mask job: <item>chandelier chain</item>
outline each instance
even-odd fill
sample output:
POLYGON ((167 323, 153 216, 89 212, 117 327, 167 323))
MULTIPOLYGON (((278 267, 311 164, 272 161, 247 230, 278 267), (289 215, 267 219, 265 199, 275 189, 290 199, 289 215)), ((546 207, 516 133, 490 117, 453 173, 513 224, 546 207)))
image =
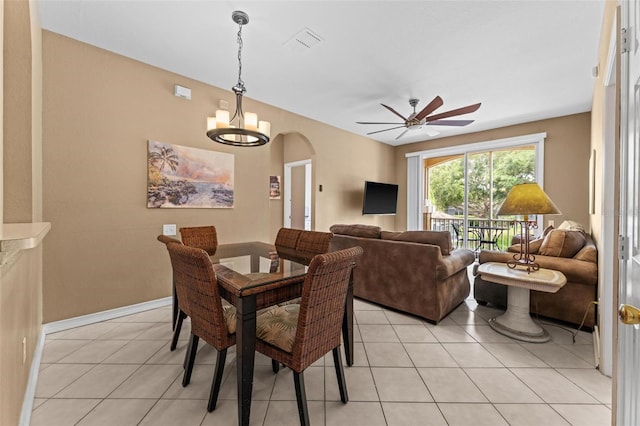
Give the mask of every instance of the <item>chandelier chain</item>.
POLYGON ((239 27, 239 29, 237 34, 238 52, 238 61, 239 65, 238 78, 238 87, 244 89, 244 81, 243 81, 241 76, 242 70, 242 57, 241 59, 242 53, 243 42, 242 37, 242 28, 243 26, 240 22, 239 27))

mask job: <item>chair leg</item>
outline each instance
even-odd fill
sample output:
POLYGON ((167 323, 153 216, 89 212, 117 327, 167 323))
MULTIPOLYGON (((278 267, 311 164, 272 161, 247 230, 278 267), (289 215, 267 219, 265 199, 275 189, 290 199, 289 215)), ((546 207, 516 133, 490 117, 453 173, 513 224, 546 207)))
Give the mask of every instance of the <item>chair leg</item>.
POLYGON ((187 351, 185 355, 185 370, 183 376, 182 386, 185 387, 189 384, 192 372, 198 345, 199 337, 193 334, 191 335, 187 351))
POLYGON ((344 404, 348 402, 348 394, 342 361, 340 345, 332 350, 334 362, 337 378, 340 394, 341 400, 344 404))
POLYGON ((279 372, 280 363, 277 361, 272 359, 271 364, 272 362, 272 369, 275 375, 276 374, 279 372))
POLYGON ((185 315, 182 311, 179 311, 176 325, 174 329, 173 337, 171 342, 170 349, 172 352, 176 348, 180 333, 183 321, 186 317, 186 313, 185 315))
POLYGON ((172 310, 172 330, 175 330, 177 321, 179 314, 179 310, 176 290, 175 285, 173 285, 172 310))
POLYGON ((304 380, 303 372, 299 373, 293 370, 293 375, 297 402, 301 426, 308 426, 310 425, 306 394, 304 380))
POLYGON ((218 351, 214 375, 211 388, 209 400, 207 408, 208 411, 211 412, 215 409, 222 379, 224 370, 227 351, 227 349, 222 349, 224 350, 218 351))

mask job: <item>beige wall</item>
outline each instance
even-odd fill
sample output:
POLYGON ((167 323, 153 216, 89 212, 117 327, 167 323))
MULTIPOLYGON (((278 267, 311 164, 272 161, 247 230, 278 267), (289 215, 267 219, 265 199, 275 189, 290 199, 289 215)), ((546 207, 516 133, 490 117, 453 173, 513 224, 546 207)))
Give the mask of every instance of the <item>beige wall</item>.
POLYGON ((587 226, 589 223, 588 172, 590 149, 590 112, 578 114, 527 123, 486 131, 416 143, 397 147, 395 157, 396 179, 401 183, 396 224, 397 229, 406 229, 406 177, 406 153, 512 137, 543 132, 547 133, 544 150, 544 173, 545 191, 564 214, 546 218, 554 220, 557 226, 565 219, 575 220, 587 226))
POLYGON ((220 98, 234 103, 231 91, 216 88, 43 30, 44 74, 44 186, 44 220, 52 223, 44 253, 44 323, 169 296, 170 292, 170 266, 165 250, 155 239, 165 222, 181 226, 215 224, 221 243, 257 240, 272 241, 281 221, 281 200, 268 200, 269 175, 275 174, 287 155, 287 137, 300 134, 313 148, 315 229, 326 230, 336 221, 378 223, 387 228, 393 228, 393 219, 361 216, 362 187, 365 179, 389 181, 394 179, 393 148, 297 115, 245 98, 244 108, 270 121, 274 142, 258 148, 236 148, 212 143, 205 135, 206 115, 212 115, 220 98), (235 207, 231 209, 146 209, 146 155, 148 139, 235 154, 235 207), (188 101, 172 95, 174 83, 192 88, 192 100, 188 101), (317 184, 323 184, 324 192, 317 192, 317 184))
MULTIPOLYGON (((0 43, 3 47, 0 93, 0 161, 0 199, 0 223, 17 222, 29 222, 40 219, 41 193, 41 94, 41 33, 38 17, 37 3, 24 1, 0 2, 0 43)), ((0 348, 0 425, 18 425, 31 364, 42 326, 42 247, 21 251, 13 257, 0 256, 0 348), (23 338, 25 343, 26 356, 23 361, 23 338)))
POLYGON ((12 179, 4 181, 4 219, 7 223, 20 222, 31 222, 32 197, 32 166, 31 162, 32 154, 31 140, 32 136, 32 54, 29 4, 25 2, 8 2, 5 7, 4 22, 4 100, 5 104, 3 134, 5 142, 4 147, 4 173, 12 179))

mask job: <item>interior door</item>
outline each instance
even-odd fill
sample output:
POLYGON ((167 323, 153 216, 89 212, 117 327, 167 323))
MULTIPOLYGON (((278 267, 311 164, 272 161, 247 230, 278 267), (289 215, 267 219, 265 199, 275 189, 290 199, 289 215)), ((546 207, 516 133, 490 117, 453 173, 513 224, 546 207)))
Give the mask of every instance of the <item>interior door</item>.
MULTIPOLYGON (((620 181, 620 232, 622 239, 620 270, 619 297, 620 303, 640 307, 640 225, 639 220, 640 198, 640 115, 640 55, 639 48, 640 0, 622 1, 622 26, 627 31, 619 37, 621 41, 621 89, 620 152, 621 156, 620 181)), ((640 420, 639 402, 640 400, 640 364, 637 356, 640 352, 640 326, 618 323, 618 338, 619 352, 617 381, 617 411, 616 416, 618 425, 640 425, 640 420)))
POLYGON ((284 164, 284 215, 283 226, 285 227, 298 229, 311 230, 312 217, 312 200, 311 196, 312 188, 312 165, 311 160, 303 160, 284 164))

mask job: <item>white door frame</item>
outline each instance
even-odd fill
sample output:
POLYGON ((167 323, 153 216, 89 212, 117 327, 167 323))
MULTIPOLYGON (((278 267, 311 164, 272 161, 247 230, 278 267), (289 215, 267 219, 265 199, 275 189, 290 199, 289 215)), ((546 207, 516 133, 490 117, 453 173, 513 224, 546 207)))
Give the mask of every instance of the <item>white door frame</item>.
POLYGON ((616 142, 615 137, 616 115, 615 111, 616 99, 616 46, 617 40, 615 24, 612 29, 604 84, 605 88, 605 97, 602 157, 601 161, 602 179, 602 196, 601 205, 602 211, 598 212, 601 216, 601 227, 600 231, 602 251, 599 255, 599 270, 602 275, 598 277, 600 290, 599 299, 599 332, 600 344, 599 363, 599 371, 609 377, 613 376, 613 345, 614 327, 618 325, 614 318, 614 289, 618 287, 614 281, 614 265, 617 261, 614 256, 614 249, 617 239, 615 232, 615 215, 611 206, 615 205, 616 173, 616 142))
POLYGON ((311 230, 312 208, 311 209, 312 171, 312 159, 304 160, 286 163, 284 165, 284 215, 283 226, 288 228, 291 227, 291 205, 292 201, 291 182, 291 171, 293 167, 305 166, 305 172, 305 224, 304 226, 305 230, 311 230))

